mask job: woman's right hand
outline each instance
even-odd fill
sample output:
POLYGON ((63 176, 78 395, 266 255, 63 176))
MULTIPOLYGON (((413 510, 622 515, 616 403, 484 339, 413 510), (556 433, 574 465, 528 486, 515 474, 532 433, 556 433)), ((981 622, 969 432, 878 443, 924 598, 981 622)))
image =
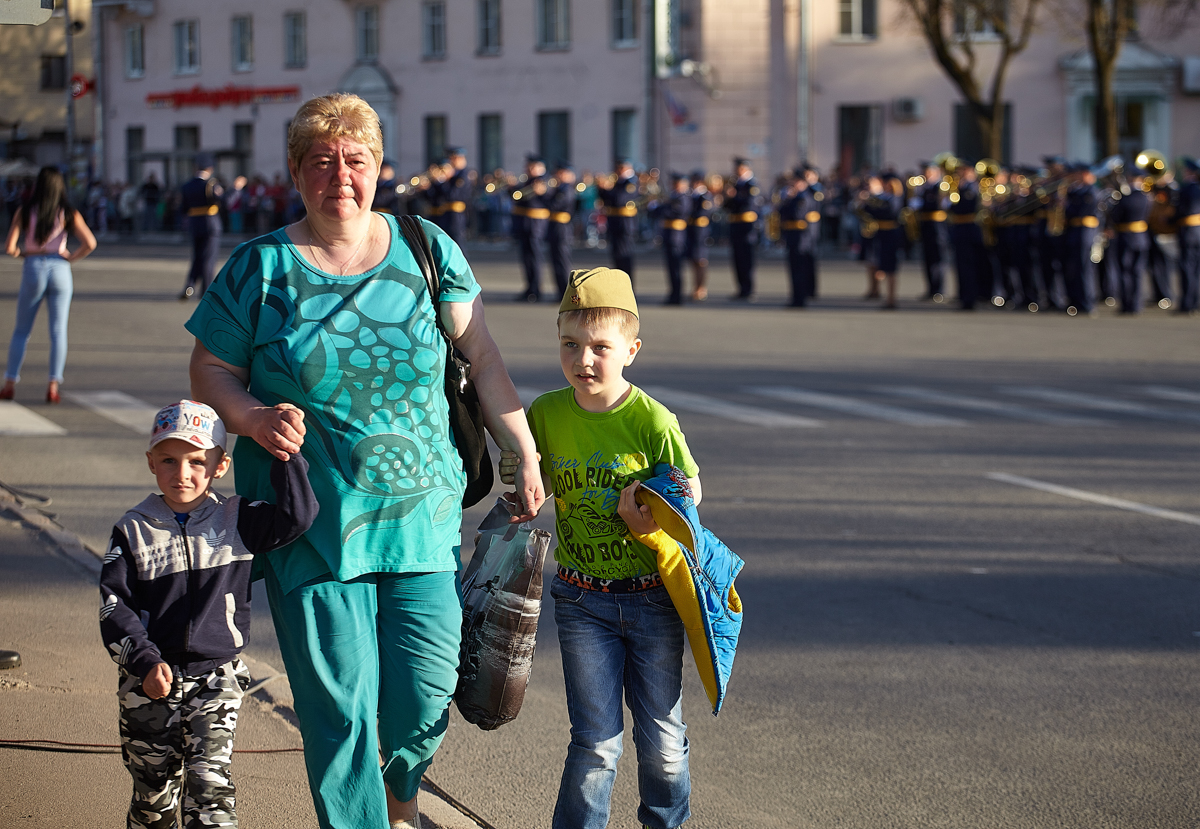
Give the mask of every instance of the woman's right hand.
POLYGON ((303 422, 305 413, 293 404, 281 403, 273 407, 264 407, 252 409, 248 416, 249 422, 253 425, 246 433, 278 460, 286 461, 293 454, 298 453, 303 443, 306 430, 303 422))

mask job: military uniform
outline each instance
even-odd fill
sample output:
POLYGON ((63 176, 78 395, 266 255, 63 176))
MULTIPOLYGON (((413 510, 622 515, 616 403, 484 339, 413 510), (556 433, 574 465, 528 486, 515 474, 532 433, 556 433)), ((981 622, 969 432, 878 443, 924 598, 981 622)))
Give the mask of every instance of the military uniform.
POLYGON ((686 252, 688 223, 692 207, 692 196, 687 190, 671 192, 665 200, 657 205, 654 210, 654 218, 658 221, 666 263, 669 291, 666 304, 680 306, 683 302, 682 292, 683 284, 682 270, 686 252))
POLYGON ((1200 172, 1194 161, 1187 159, 1183 163, 1193 178, 1180 187, 1175 216, 1179 249, 1180 297, 1178 310, 1182 313, 1194 313, 1200 310, 1200 184, 1195 178, 1200 172))
POLYGON ((1148 249, 1147 265, 1153 290, 1153 300, 1165 309, 1173 305, 1174 295, 1171 288, 1170 267, 1170 260, 1165 250, 1158 240, 1158 235, 1172 235, 1175 231, 1172 220, 1175 210, 1176 193, 1171 186, 1159 184, 1152 187, 1151 194, 1152 203, 1149 220, 1148 249))
POLYGON ((548 190, 541 194, 534 191, 545 185, 544 175, 531 175, 522 186, 511 191, 513 201, 512 212, 513 233, 517 240, 526 282, 526 288, 521 298, 534 303, 540 300, 540 276, 544 262, 543 246, 551 213, 548 206, 550 194, 548 190))
POLYGON ((1151 203, 1150 197, 1140 188, 1135 187, 1132 191, 1115 202, 1108 213, 1108 227, 1114 234, 1106 259, 1116 289, 1113 295, 1119 298, 1121 311, 1125 313, 1138 313, 1142 306, 1142 289, 1143 275, 1147 264, 1150 244, 1148 220, 1151 203))
POLYGON ((928 298, 937 298, 944 294, 944 256, 946 211, 942 208, 942 193, 940 189, 940 182, 929 182, 922 187, 918 195, 919 199, 917 214, 928 298))
POLYGON ((222 228, 219 213, 223 191, 219 183, 212 175, 212 160, 202 157, 197 161, 201 172, 181 186, 181 208, 186 214, 193 247, 191 264, 180 299, 186 299, 194 294, 202 296, 214 278, 219 251, 222 228))
MULTIPOLYGON (((467 209, 471 198, 472 190, 470 172, 467 168, 455 169, 440 186, 440 203, 441 213, 439 225, 452 239, 461 248, 466 240, 468 217, 467 209)), ((452 156, 461 155, 461 150, 452 147, 448 152, 452 156)))
MULTIPOLYGON (((572 249, 574 241, 574 228, 573 221, 578 199, 578 192, 574 183, 559 182, 546 193, 546 201, 550 214, 547 230, 547 244, 550 255, 551 263, 559 298, 565 293, 572 267, 572 249)), ((567 169, 560 165, 559 170, 567 169)))
POLYGON ((607 239, 613 267, 627 273, 632 281, 636 284, 634 276, 634 247, 637 235, 639 185, 636 177, 631 173, 617 179, 612 188, 598 190, 603 204, 603 211, 606 217, 607 239))
POLYGON ((810 188, 805 188, 789 195, 780 202, 778 209, 781 232, 787 252, 791 292, 790 305, 794 307, 804 307, 815 292, 816 272, 816 251, 819 238, 819 222, 821 217, 816 199, 810 188))
POLYGON ((1064 235, 1065 243, 1064 278, 1069 306, 1081 313, 1089 313, 1094 309, 1096 288, 1094 264, 1091 259, 1091 248, 1100 224, 1098 198, 1093 185, 1081 183, 1069 190, 1065 204, 1066 230, 1064 235))
POLYGON ((1041 289, 1034 270, 1033 251, 1035 244, 1034 228, 1037 222, 1035 204, 1029 196, 1013 196, 1002 200, 996 207, 995 225, 999 246, 999 259, 1001 267, 1001 282, 1008 286, 1009 296, 1017 310, 1026 309, 1037 311, 1041 303, 1041 289))
POLYGON ((758 184, 751 174, 747 174, 732 185, 733 192, 727 196, 724 205, 729 225, 730 244, 737 287, 736 299, 749 299, 754 292, 755 249, 759 240, 758 231, 759 207, 761 202, 758 184))
POLYGON ((706 185, 702 171, 692 173, 691 206, 688 224, 685 258, 692 263, 694 271, 694 280, 693 299, 701 301, 707 298, 707 269, 708 263, 707 248, 711 232, 711 224, 714 207, 713 198, 706 185))
POLYGON ((947 210, 949 222, 949 235, 954 251, 959 303, 962 308, 968 310, 973 309, 978 298, 985 251, 981 229, 976 222, 979 200, 978 190, 974 182, 964 182, 959 187, 959 200, 950 204, 947 210))

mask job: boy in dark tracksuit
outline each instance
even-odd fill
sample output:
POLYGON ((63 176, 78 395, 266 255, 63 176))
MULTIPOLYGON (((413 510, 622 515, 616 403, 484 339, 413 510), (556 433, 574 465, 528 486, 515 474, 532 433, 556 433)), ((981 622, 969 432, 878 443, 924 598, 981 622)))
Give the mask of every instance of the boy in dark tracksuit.
POLYGON ((279 505, 223 497, 211 491, 211 483, 229 470, 225 428, 211 407, 185 399, 158 412, 146 457, 163 494, 149 496, 116 523, 101 573, 100 627, 104 644, 120 667, 119 697, 123 760, 135 782, 127 826, 148 829, 174 827, 182 793, 185 825, 237 826, 230 764, 238 709, 251 677, 239 657, 250 623, 250 586, 253 555, 286 545, 305 533, 319 509, 307 478, 307 462, 298 453, 285 462, 276 460, 270 472, 279 505))

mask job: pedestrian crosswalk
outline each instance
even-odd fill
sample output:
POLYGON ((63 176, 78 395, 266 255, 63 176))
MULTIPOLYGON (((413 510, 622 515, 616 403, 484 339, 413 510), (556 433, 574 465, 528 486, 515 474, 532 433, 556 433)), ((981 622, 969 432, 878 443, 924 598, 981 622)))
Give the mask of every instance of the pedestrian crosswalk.
MULTIPOLYGON (((677 414, 766 429, 803 430, 836 426, 843 423, 871 422, 936 430, 970 427, 999 422, 1020 422, 1056 427, 1081 428, 1120 427, 1138 423, 1173 423, 1186 427, 1200 424, 1200 388, 1162 385, 1105 387, 1104 393, 1035 385, 988 386, 980 383, 963 390, 903 384, 862 386, 819 389, 812 386, 775 385, 714 387, 701 392, 660 385, 643 385, 645 391, 677 414)), ((64 392, 64 401, 89 411, 133 434, 149 435, 158 406, 116 389, 64 392)), ((0 401, 0 437, 30 437, 68 434, 57 418, 67 407, 36 407, 37 411, 12 401, 0 401)), ((518 396, 527 408, 543 390, 528 386, 517 386, 518 396)))

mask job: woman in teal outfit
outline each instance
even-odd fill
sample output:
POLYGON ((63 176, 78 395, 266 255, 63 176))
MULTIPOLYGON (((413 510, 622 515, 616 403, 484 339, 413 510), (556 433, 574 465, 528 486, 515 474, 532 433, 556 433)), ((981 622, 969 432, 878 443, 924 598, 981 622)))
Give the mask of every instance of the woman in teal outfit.
MULTIPOLYGON (((471 363, 488 430, 499 446, 530 457, 536 451, 517 395, 484 320, 478 285, 460 249, 433 224, 424 223, 442 276, 437 308, 393 217, 370 212, 382 153, 382 135, 375 111, 354 95, 336 94, 310 100, 300 108, 288 132, 289 170, 307 209, 306 219, 238 247, 186 326, 197 338, 191 365, 193 395, 215 408, 231 431, 252 439, 238 442, 234 453, 239 493, 254 498, 269 497, 269 461, 301 451, 310 462, 310 479, 322 508, 316 522, 301 540, 266 557, 264 571, 275 625, 300 719, 310 785, 322 827, 420 827, 416 798, 420 780, 444 734, 456 678, 461 617, 457 576, 464 470, 450 435, 442 380, 446 355, 435 324, 435 312, 471 363)), ((534 516, 546 497, 535 467, 517 479, 519 521, 534 516)))

